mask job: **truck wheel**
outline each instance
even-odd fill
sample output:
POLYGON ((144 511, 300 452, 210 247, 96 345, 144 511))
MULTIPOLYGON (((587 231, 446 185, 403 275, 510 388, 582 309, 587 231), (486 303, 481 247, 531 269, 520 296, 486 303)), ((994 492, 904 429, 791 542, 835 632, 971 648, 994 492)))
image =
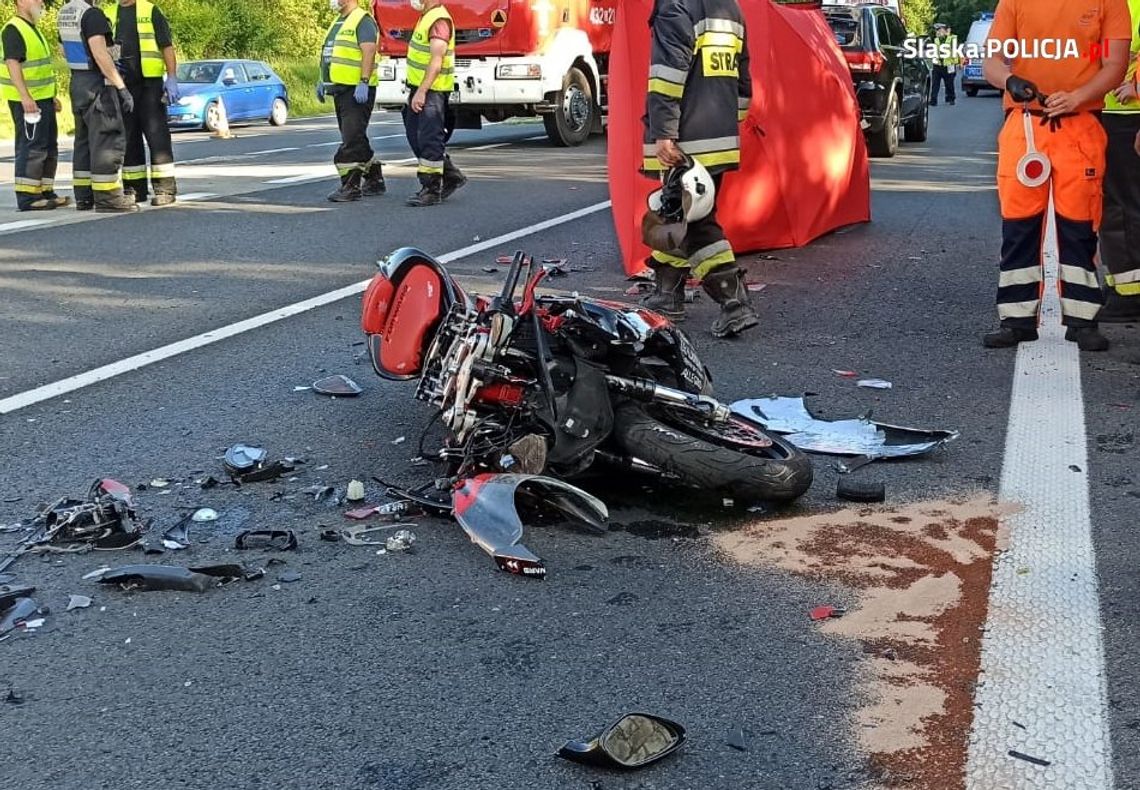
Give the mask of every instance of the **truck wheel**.
POLYGON ((549 139, 554 145, 563 147, 580 145, 586 141, 594 124, 594 116, 596 108, 589 81, 584 73, 576 67, 571 67, 564 78, 562 90, 555 94, 551 103, 555 106, 554 112, 543 115, 543 120, 549 139))

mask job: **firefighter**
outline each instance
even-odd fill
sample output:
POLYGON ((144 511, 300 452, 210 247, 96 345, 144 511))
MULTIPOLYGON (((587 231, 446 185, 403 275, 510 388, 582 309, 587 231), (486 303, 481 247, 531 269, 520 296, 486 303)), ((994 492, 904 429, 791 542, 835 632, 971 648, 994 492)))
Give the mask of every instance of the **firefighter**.
POLYGON ((126 150, 123 177, 127 190, 133 193, 137 202, 145 202, 148 197, 147 149, 150 153, 149 186, 153 191, 152 207, 175 203, 177 193, 171 136, 168 125, 167 105, 178 101, 180 97, 176 73, 177 63, 170 26, 162 12, 148 0, 118 0, 118 4, 110 6, 110 17, 115 42, 120 48, 119 64, 134 103, 134 111, 126 113, 126 150))
POLYGON ((94 210, 100 213, 125 213, 139 210, 133 198, 124 194, 120 171, 123 163, 126 143, 123 115, 133 109, 133 98, 115 64, 110 23, 103 11, 91 5, 90 0, 70 0, 58 13, 58 26, 66 60, 71 73, 70 94, 75 124, 73 160, 73 186, 77 210, 94 210))
POLYGON ((1140 139, 1140 100, 1137 95, 1137 64, 1140 57, 1140 0, 1129 0, 1132 29, 1130 65, 1124 81, 1105 97, 1105 110, 1100 118, 1108 139, 1104 183, 1103 215, 1100 233, 1100 257, 1106 269, 1105 278, 1107 287, 1106 302, 1098 317, 1101 322, 1125 322, 1140 319, 1140 156, 1135 146, 1140 139))
POLYGON ((955 81, 955 72, 960 59, 953 53, 957 47, 957 38, 946 23, 939 22, 934 25, 935 37, 935 42, 939 47, 938 55, 934 60, 930 106, 937 106, 940 89, 945 84, 946 105, 955 105, 956 100, 955 81))
POLYGON ((3 27, 0 38, 3 57, 0 63, 0 89, 8 103, 14 123, 15 145, 14 179, 18 210, 23 211, 50 210, 70 204, 70 199, 58 196, 53 189, 58 157, 58 137, 57 114, 60 108, 52 59, 52 49, 36 26, 44 12, 43 0, 16 0, 15 14, 3 27))
POLYGON ((340 187, 327 197, 330 202, 345 202, 358 200, 363 196, 384 195, 386 188, 380 160, 375 158, 368 137, 368 126, 375 102, 378 75, 375 68, 379 33, 377 24, 370 14, 359 7, 358 0, 330 0, 330 6, 340 14, 328 30, 321 57, 321 80, 317 88, 317 98, 324 104, 326 95, 332 96, 342 141, 333 157, 340 179, 340 187))
POLYGON ((1043 279, 1041 252, 1051 184, 1059 255, 1059 291, 1066 339, 1077 343, 1081 351, 1104 351, 1109 342, 1099 331, 1097 321, 1103 300, 1094 265, 1102 204, 1101 192, 1104 175, 1106 135, 1096 115, 1103 108, 1105 93, 1119 85, 1126 71, 1131 27, 1125 0, 1103 0, 1099 3, 1064 0, 1000 0, 989 34, 990 38, 1031 48, 1038 40, 1074 40, 1084 51, 1078 56, 1053 58, 990 56, 984 63, 985 76, 991 85, 1005 89, 1005 122, 999 134, 997 180, 1002 220, 1002 244, 997 302, 1001 328, 982 337, 985 347, 1002 348, 1037 339, 1043 279), (1037 149, 1050 162, 1048 171, 1028 153, 1027 128, 1037 149), (1103 49, 1096 58, 1087 56, 1103 49))
POLYGON ((408 45, 407 58, 407 80, 410 96, 408 103, 402 110, 407 139, 418 161, 417 174, 421 189, 407 200, 408 205, 419 207, 437 205, 467 183, 466 177, 451 161, 445 150, 448 98, 455 87, 454 70, 455 30, 450 14, 439 0, 411 0, 412 7, 421 13, 408 45))
MULTIPOLYGON (((722 174, 740 167, 739 122, 745 117, 752 94, 745 26, 737 0, 657 0, 651 18, 652 50, 645 123, 643 172, 659 175, 684 162, 686 154, 702 165, 712 176, 719 195, 722 174)), ((715 208, 706 216, 688 225, 681 249, 685 256, 654 250, 648 265, 655 270, 655 292, 644 300, 646 305, 678 320, 684 316, 684 285, 691 270, 722 310, 711 328, 715 337, 731 337, 759 323, 731 245, 717 220, 715 208)))

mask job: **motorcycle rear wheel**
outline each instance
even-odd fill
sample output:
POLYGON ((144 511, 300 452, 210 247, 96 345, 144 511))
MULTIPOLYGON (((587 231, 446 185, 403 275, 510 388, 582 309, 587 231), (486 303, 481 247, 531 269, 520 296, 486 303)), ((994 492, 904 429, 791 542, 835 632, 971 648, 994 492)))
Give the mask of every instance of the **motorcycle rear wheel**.
POLYGON ((626 403, 616 409, 614 436, 629 455, 646 462, 677 478, 686 486, 724 494, 743 501, 789 502, 803 495, 814 481, 811 460, 800 450, 782 439, 738 418, 728 425, 694 425, 691 419, 665 409, 655 409, 652 416, 636 403, 626 403), (765 445, 764 437, 772 443, 765 445))

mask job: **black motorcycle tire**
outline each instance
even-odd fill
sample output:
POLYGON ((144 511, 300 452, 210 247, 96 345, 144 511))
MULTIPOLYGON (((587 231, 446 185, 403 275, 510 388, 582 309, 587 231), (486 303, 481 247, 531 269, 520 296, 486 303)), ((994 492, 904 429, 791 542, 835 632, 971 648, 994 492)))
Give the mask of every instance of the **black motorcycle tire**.
POLYGON ((813 482, 813 468, 810 460, 802 451, 775 435, 766 434, 773 442, 771 447, 762 449, 738 445, 734 448, 728 436, 721 445, 691 435, 682 421, 671 419, 663 412, 660 420, 632 402, 619 406, 615 414, 614 435, 621 446, 631 456, 648 463, 677 478, 686 486, 719 493, 744 502, 789 502, 803 495, 813 482))

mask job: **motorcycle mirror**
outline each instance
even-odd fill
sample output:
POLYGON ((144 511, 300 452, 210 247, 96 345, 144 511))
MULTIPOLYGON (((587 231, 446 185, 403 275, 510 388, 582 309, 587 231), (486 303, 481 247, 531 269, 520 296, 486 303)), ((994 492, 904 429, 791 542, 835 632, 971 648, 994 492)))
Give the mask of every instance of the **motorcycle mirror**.
POLYGON ((594 766, 624 769, 637 769, 664 758, 678 749, 685 739, 685 728, 678 723, 655 715, 643 713, 631 713, 623 716, 609 726, 598 736, 587 742, 571 740, 559 750, 559 756, 572 761, 594 766))

